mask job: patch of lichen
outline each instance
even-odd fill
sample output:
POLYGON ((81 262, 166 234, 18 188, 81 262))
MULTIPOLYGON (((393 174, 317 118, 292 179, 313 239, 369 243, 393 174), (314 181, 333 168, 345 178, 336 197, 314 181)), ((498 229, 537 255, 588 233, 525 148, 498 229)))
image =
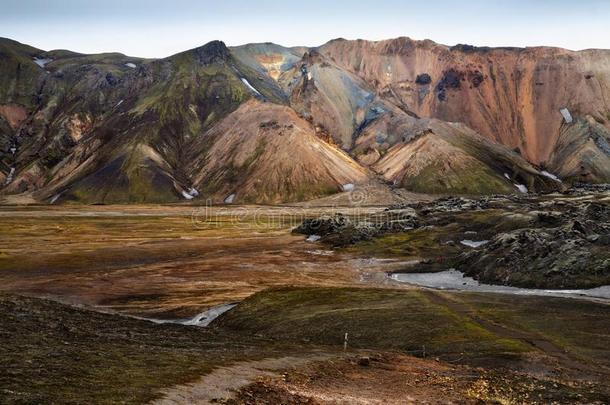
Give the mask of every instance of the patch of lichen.
POLYGON ((460 168, 459 170, 448 169, 443 162, 434 162, 424 168, 415 176, 403 178, 402 186, 407 189, 415 192, 435 194, 448 194, 479 195, 499 193, 509 193, 513 191, 513 187, 503 179, 482 164, 472 163, 460 168))
POLYGON ((352 246, 344 248, 345 251, 362 255, 380 257, 400 257, 409 260, 413 260, 427 258, 436 258, 443 261, 453 254, 455 249, 439 244, 439 237, 444 236, 457 228, 453 227, 441 227, 443 228, 425 229, 418 229, 407 232, 388 234, 365 241, 359 242, 352 246))

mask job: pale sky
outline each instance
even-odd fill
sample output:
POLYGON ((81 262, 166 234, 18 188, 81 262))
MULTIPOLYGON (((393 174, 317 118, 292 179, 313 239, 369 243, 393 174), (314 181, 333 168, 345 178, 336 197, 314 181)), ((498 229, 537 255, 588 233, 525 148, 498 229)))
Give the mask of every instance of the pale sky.
POLYGON ((375 40, 406 36, 416 39, 429 39, 448 45, 463 43, 481 46, 557 46, 575 50, 590 48, 610 48, 610 0, 515 0, 511 1, 493 0, 456 1, 444 0, 376 0, 356 1, 334 0, 270 0, 266 1, 224 0, 171 0, 0 0, 0 35, 46 50, 65 49, 86 53, 117 51, 133 56, 150 57, 163 57, 219 39, 232 46, 252 42, 273 42, 287 46, 317 46, 337 37, 375 40))

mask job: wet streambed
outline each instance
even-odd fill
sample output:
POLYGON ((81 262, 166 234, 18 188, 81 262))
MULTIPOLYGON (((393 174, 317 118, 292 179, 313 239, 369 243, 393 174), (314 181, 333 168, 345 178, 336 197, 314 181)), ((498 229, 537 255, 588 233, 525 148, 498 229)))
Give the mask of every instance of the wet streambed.
POLYGON ((426 287, 444 290, 454 290, 489 293, 502 293, 520 295, 552 296, 561 297, 589 297, 610 299, 610 286, 606 286, 590 289, 553 290, 547 289, 534 289, 497 285, 483 284, 470 277, 465 277, 463 273, 452 269, 450 270, 434 273, 395 273, 391 275, 392 279, 399 282, 426 287))

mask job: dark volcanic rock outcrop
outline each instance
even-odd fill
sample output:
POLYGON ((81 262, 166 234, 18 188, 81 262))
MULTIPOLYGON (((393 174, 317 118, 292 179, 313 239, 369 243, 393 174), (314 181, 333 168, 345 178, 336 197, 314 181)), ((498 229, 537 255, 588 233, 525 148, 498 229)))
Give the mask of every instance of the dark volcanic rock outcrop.
POLYGON ((319 241, 335 247, 340 247, 349 245, 375 237, 390 233, 403 232, 417 228, 421 225, 420 219, 413 209, 407 208, 397 208, 388 210, 382 213, 370 216, 365 219, 350 219, 349 217, 339 214, 329 217, 323 217, 305 220, 302 224, 293 229, 293 233, 308 235, 316 235, 320 237, 319 241))
POLYGON ((581 187, 566 192, 564 196, 491 196, 478 199, 455 197, 442 198, 432 202, 401 204, 390 207, 384 211, 355 221, 342 216, 308 220, 293 232, 321 236, 320 242, 335 246, 356 245, 352 250, 358 252, 358 242, 365 240, 379 240, 366 244, 366 252, 371 253, 370 246, 375 246, 379 255, 383 255, 385 239, 378 238, 391 233, 403 233, 391 242, 405 240, 403 247, 399 243, 390 247, 393 255, 403 251, 410 258, 420 258, 419 264, 405 271, 428 272, 455 268, 483 283, 536 288, 562 289, 587 288, 610 284, 610 207, 608 191, 601 187, 589 187, 589 192, 581 187))
POLYGON ((456 268, 484 283, 529 287, 562 289, 578 287, 584 288, 610 284, 610 207, 606 204, 593 203, 575 206, 564 212, 553 212, 543 211, 538 214, 540 228, 521 229, 499 234, 481 248, 465 254, 457 263, 456 268))

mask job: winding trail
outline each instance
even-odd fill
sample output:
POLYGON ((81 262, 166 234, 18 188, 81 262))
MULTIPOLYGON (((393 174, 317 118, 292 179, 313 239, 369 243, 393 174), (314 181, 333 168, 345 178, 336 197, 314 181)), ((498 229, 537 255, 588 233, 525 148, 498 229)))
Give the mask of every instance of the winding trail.
POLYGON ((254 382, 261 377, 279 377, 279 371, 297 368, 314 361, 327 359, 333 355, 322 353, 318 353, 307 356, 291 356, 236 363, 230 366, 219 368, 200 378, 197 382, 172 387, 162 391, 163 397, 150 403, 154 405, 211 404, 217 403, 221 400, 232 398, 236 391, 254 382))

